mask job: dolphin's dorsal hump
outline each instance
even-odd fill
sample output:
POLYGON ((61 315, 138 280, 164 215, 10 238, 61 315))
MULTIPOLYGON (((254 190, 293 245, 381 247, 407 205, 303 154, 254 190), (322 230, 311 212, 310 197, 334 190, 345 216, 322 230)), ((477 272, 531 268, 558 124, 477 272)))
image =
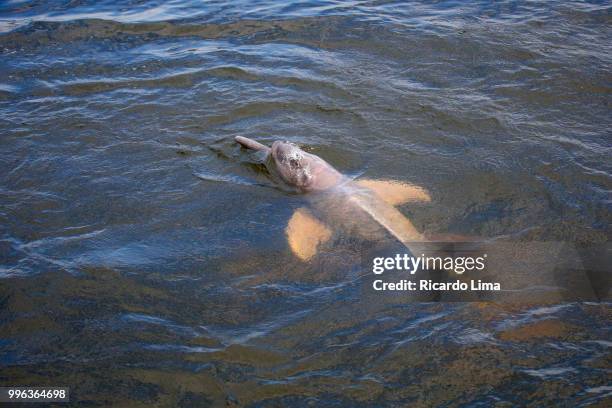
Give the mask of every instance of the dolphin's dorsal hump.
POLYGON ((286 233, 289 245, 294 254, 303 261, 307 261, 317 253, 318 246, 329 240, 332 235, 332 231, 324 224, 316 218, 305 208, 300 208, 295 211, 286 228, 286 233))
POLYGON ((428 192, 423 188, 409 183, 392 180, 383 180, 362 179, 354 181, 356 184, 372 191, 381 199, 389 204, 394 206, 410 202, 430 202, 431 198, 428 192))

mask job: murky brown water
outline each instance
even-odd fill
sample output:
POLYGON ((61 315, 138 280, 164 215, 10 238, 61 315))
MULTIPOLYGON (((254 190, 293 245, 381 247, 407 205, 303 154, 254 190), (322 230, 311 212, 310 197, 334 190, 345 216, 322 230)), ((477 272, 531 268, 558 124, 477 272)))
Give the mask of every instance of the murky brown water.
MULTIPOLYGON (((609 280, 583 278, 591 292, 584 296, 555 290, 515 302, 423 302, 400 295, 375 293, 349 246, 338 245, 307 265, 296 260, 287 247, 283 230, 294 209, 304 204, 302 197, 274 189, 254 157, 236 147, 232 137, 239 134, 267 143, 280 139, 295 141, 349 175, 402 180, 426 187, 433 203, 400 207, 421 231, 455 233, 520 243, 497 260, 522 272, 541 288, 560 279, 546 280, 542 267, 577 249, 594 248, 609 254, 612 175, 610 96, 611 40, 609 2, 569 2, 545 4, 529 2, 224 2, 52 2, 14 1, 0 4, 0 385, 70 386, 74 406, 608 406, 611 395, 609 280)), ((510 276, 493 267, 500 280, 510 276)))

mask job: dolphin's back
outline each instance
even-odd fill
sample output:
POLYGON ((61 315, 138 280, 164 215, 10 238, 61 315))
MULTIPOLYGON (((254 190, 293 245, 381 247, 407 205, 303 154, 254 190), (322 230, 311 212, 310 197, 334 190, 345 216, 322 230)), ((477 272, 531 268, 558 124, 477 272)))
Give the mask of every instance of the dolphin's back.
POLYGON ((359 186, 353 182, 344 183, 316 196, 313 201, 313 205, 329 225, 342 229, 348 233, 358 235, 365 239, 379 240, 385 233, 390 234, 411 250, 415 249, 416 243, 425 241, 423 235, 419 233, 411 222, 397 209, 383 200, 371 190, 359 186))

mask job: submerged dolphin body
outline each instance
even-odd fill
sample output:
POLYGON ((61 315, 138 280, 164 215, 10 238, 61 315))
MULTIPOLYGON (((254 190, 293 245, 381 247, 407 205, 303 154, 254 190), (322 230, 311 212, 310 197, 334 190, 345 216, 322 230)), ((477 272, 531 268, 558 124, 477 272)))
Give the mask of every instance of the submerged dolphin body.
POLYGON ((388 232, 417 256, 426 251, 424 244, 427 240, 395 206, 408 202, 430 202, 429 194, 422 188, 409 184, 393 181, 361 179, 355 181, 343 175, 318 156, 305 152, 290 142, 276 141, 269 147, 247 138, 238 136, 234 139, 241 145, 249 149, 263 152, 267 155, 265 163, 272 176, 285 186, 300 193, 306 193, 312 204, 311 209, 303 208, 297 209, 289 221, 286 230, 287 239, 292 252, 303 261, 309 260, 316 254, 319 247, 332 238, 334 230, 340 230, 366 239, 379 238, 388 232))

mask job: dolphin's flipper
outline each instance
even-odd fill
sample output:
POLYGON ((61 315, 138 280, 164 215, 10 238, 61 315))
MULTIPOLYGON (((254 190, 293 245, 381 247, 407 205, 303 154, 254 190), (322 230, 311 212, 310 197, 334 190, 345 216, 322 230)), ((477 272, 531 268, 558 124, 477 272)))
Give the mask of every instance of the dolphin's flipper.
POLYGON ((318 246, 330 239, 332 232, 327 226, 317 219, 305 208, 298 208, 289 221, 286 229, 286 233, 289 245, 294 254, 303 261, 307 261, 316 254, 318 246))
POLYGON ((430 202, 431 198, 429 194, 424 188, 403 182, 388 180, 361 179, 354 181, 360 186, 371 190, 381 199, 389 204, 394 206, 409 202, 430 202))

